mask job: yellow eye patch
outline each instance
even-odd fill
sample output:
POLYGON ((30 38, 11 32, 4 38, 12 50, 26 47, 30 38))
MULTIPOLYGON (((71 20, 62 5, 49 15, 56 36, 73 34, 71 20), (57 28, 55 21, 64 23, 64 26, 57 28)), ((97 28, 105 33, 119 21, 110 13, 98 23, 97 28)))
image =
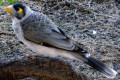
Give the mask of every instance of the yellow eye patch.
POLYGON ((19 9, 17 12, 20 13, 24 11, 22 10, 24 9, 20 8, 19 9))

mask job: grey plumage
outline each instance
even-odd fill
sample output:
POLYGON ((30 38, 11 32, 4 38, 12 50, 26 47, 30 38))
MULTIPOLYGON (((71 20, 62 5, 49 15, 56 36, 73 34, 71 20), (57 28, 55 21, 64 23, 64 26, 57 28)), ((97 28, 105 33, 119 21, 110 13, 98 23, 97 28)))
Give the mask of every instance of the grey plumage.
POLYGON ((43 14, 38 12, 34 12, 34 14, 30 14, 29 17, 28 17, 21 22, 21 25, 24 35, 25 38, 33 42, 38 43, 42 42, 47 43, 53 46, 64 49, 68 50, 72 50, 76 47, 75 46, 70 38, 68 38, 65 34, 61 33, 61 32, 57 27, 57 25, 50 20, 47 16, 43 14))

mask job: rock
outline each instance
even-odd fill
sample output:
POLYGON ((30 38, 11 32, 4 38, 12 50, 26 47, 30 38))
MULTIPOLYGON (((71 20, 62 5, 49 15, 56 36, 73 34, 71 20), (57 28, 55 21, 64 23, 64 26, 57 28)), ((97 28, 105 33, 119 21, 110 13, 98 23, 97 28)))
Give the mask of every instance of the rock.
POLYGON ((24 57, 18 60, 12 61, 13 62, 1 63, 0 61, 0 80, 14 80, 23 79, 27 77, 33 77, 37 78, 44 80, 89 80, 89 78, 84 74, 79 74, 79 75, 74 71, 73 71, 71 66, 67 63, 63 63, 65 62, 59 60, 55 58, 42 57, 38 56, 33 56, 34 58, 31 57, 27 58, 24 57))

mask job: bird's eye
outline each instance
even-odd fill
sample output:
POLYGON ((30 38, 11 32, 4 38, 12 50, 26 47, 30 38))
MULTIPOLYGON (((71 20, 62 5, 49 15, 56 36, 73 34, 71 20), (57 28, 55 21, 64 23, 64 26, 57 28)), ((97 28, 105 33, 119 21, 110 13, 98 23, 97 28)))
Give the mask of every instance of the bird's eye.
POLYGON ((21 8, 17 8, 16 12, 17 11, 19 13, 23 12, 23 9, 21 8))

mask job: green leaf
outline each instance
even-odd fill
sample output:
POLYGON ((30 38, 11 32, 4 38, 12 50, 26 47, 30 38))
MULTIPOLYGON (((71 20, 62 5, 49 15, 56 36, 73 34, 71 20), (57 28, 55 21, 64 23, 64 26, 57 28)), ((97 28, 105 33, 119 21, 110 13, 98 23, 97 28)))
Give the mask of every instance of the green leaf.
POLYGON ((19 0, 6 0, 6 4, 9 5, 14 3, 18 1, 19 0))
POLYGON ((14 0, 7 0, 7 2, 14 2, 14 0))
POLYGON ((64 26, 63 25, 63 24, 59 24, 58 27, 64 26))
POLYGON ((4 0, 0 0, 0 5, 3 1, 4 0))

